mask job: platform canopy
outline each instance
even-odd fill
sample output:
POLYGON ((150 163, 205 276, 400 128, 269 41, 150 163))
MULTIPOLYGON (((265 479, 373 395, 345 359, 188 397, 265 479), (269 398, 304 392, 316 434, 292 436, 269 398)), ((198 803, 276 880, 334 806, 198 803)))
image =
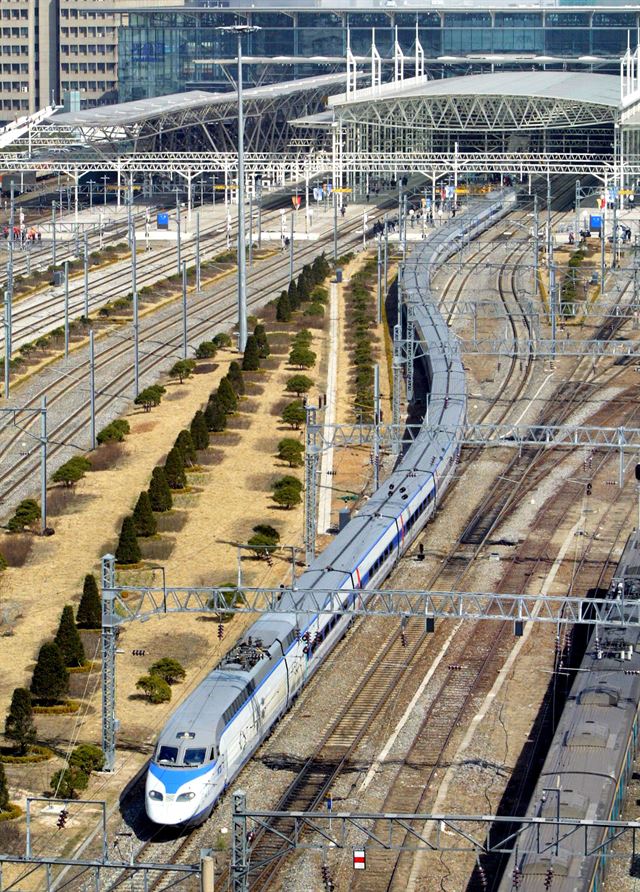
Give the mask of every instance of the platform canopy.
MULTIPOLYGON (((51 131, 69 130, 86 142, 117 142, 125 140, 133 141, 190 127, 229 120, 234 121, 237 117, 237 92, 233 89, 228 92, 214 92, 198 90, 123 103, 56 115, 51 124, 51 131)), ((344 74, 328 74, 244 89, 244 106, 247 117, 264 114, 270 110, 286 118, 289 111, 298 110, 307 97, 311 108, 327 94, 344 87, 344 74)), ((46 131, 43 127, 38 135, 43 136, 46 131)))
POLYGON ((329 104, 342 123, 366 123, 434 130, 449 130, 467 132, 522 131, 591 127, 614 124, 621 104, 619 76, 578 72, 538 71, 511 71, 432 80, 423 76, 408 78, 330 97, 329 104))

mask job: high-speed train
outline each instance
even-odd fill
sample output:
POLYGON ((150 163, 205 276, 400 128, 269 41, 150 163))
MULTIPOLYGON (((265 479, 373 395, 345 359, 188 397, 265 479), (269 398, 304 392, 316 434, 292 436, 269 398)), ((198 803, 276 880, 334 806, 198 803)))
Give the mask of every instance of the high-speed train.
POLYGON ((464 371, 455 338, 430 299, 428 281, 436 268, 457 251, 456 240, 474 237, 511 209, 512 194, 471 202, 467 211, 439 229, 416 249, 405 265, 404 287, 411 294, 416 337, 430 349, 425 363, 430 392, 429 417, 391 475, 297 581, 297 589, 284 590, 279 612, 263 615, 175 712, 160 734, 146 777, 145 808, 151 821, 165 825, 194 825, 206 819, 220 796, 346 630, 354 615, 339 611, 366 597, 366 589, 379 586, 434 512, 453 475, 459 452, 459 426, 466 416, 466 392, 464 371), (333 613, 316 613, 305 591, 328 591, 325 607, 337 610, 333 613), (435 433, 429 425, 445 427, 435 433))

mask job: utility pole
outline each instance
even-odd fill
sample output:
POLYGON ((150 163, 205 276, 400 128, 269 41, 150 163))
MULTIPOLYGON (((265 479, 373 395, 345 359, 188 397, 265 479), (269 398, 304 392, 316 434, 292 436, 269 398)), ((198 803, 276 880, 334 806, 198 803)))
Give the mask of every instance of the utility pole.
POLYGON ((7 288, 4 293, 4 333, 5 345, 4 368, 4 398, 8 399, 10 392, 10 369, 12 341, 12 327, 11 323, 12 305, 12 296, 10 290, 7 288))
POLYGON ((224 32, 236 34, 237 40, 237 90, 238 112, 238 198, 237 221, 238 229, 237 252, 238 280, 238 348, 242 353, 245 349, 247 338, 247 293, 246 268, 245 201, 244 130, 243 85, 242 54, 242 38, 244 34, 251 34, 261 29, 257 26, 239 24, 232 26, 224 26, 219 29, 224 32))
POLYGON ((249 243, 248 247, 249 257, 249 268, 251 269, 253 265, 253 192, 250 192, 249 197, 249 243))
POLYGON ((64 352, 65 360, 68 359, 69 349, 69 261, 65 259, 64 266, 64 352))
POLYGON ((533 293, 534 297, 538 297, 539 285, 538 279, 539 249, 539 226, 538 203, 538 195, 534 193, 534 243, 533 248, 534 252, 533 257, 533 275, 534 279, 533 286, 533 293))
POLYGON ((374 366, 374 427, 373 450, 373 491, 375 492, 379 488, 380 468, 380 441, 379 426, 381 422, 380 413, 380 388, 379 365, 377 362, 374 366))
POLYGON ((201 269, 200 246, 200 221, 199 210, 196 213, 196 290, 199 294, 201 290, 201 269))
POLYGON ((600 283, 601 295, 605 295, 605 286, 606 258, 605 254, 606 248, 606 228, 607 194, 606 181, 605 183, 605 195, 603 203, 601 219, 601 229, 600 233, 601 239, 600 277, 600 283))
POLYGON ((389 244, 388 239, 388 216, 386 213, 384 216, 384 290, 385 296, 388 292, 388 248, 389 244))
POLYGON ((176 189, 176 212, 177 234, 177 268, 178 274, 180 274, 182 265, 181 254, 181 216, 179 194, 176 189))
POLYGON ((382 255, 381 236, 378 234, 377 243, 377 324, 379 325, 382 320, 382 255))
POLYGON ((96 449, 96 418, 95 395, 95 359, 94 336, 93 328, 89 331, 89 358, 90 388, 90 436, 91 450, 96 449))
POLYGON ((132 275, 133 324, 134 354, 134 398, 138 396, 139 392, 139 304, 137 286, 137 250, 136 233, 134 228, 132 235, 132 266, 131 264, 132 275))
POLYGON ((183 261, 182 268, 182 326, 183 330, 182 335, 183 359, 187 360, 188 354, 188 328, 187 305, 187 268, 186 261, 183 261))
POLYGON ((89 319, 89 261, 88 238, 86 230, 84 234, 83 255, 83 266, 84 288, 84 315, 85 319, 89 319))
POLYGON ((294 273, 294 248, 295 212, 292 208, 291 217, 290 235, 289 254, 289 281, 292 281, 294 273))
POLYGON ((56 262, 56 203, 53 199, 51 209, 52 207, 52 264, 55 268, 56 262))
POLYGON ((262 243, 262 178, 260 175, 256 180, 256 193, 258 209, 258 219, 257 223, 258 227, 258 249, 261 249, 262 243))
POLYGON ((338 257, 338 215, 337 194, 334 187, 333 194, 333 253, 334 261, 337 261, 338 257))
POLYGON ((40 437, 41 447, 41 530, 44 534, 47 526, 47 458, 48 448, 47 425, 47 399, 45 394, 41 399, 41 433, 40 437))

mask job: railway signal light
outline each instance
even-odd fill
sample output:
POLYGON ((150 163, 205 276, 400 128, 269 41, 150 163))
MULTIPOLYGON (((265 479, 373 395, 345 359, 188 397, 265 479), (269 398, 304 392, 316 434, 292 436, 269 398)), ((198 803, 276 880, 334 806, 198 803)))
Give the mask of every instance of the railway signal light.
POLYGON ((592 494, 592 484, 590 483, 588 483, 586 487, 586 495, 589 496, 592 494))
POLYGON ((64 807, 60 812, 58 817, 57 824, 57 829, 61 830, 65 827, 69 814, 68 810, 64 807))

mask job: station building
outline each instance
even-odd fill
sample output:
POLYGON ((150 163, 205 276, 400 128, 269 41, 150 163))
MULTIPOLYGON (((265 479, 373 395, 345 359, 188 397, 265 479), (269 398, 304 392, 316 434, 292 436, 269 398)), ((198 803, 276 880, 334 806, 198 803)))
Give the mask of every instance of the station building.
POLYGON ((578 70, 618 73, 620 57, 629 44, 635 48, 640 20, 640 10, 614 2, 579 3, 572 0, 525 0, 516 4, 505 0, 471 3, 459 0, 288 0, 268 2, 257 0, 196 0, 163 9, 150 3, 143 8, 131 9, 120 19, 118 64, 119 100, 127 101, 195 89, 228 89, 229 82, 219 61, 235 57, 235 37, 218 30, 225 25, 245 22, 261 29, 246 37, 245 53, 255 58, 247 67, 247 81, 259 84, 343 70, 348 45, 359 61, 370 56, 372 43, 384 62, 390 63, 396 41, 408 59, 416 50, 416 36, 424 52, 427 74, 433 78, 514 68, 529 70, 578 70))

